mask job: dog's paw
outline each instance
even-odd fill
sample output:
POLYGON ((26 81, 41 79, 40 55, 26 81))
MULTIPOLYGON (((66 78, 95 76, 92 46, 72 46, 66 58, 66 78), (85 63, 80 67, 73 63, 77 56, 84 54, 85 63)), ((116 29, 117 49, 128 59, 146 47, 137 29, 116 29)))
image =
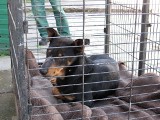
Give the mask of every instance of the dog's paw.
POLYGON ((66 97, 62 96, 58 88, 54 87, 53 86, 52 92, 54 96, 58 99, 64 100, 65 98, 66 97))
POLYGON ((52 78, 50 81, 53 86, 57 84, 57 79, 56 78, 52 78))

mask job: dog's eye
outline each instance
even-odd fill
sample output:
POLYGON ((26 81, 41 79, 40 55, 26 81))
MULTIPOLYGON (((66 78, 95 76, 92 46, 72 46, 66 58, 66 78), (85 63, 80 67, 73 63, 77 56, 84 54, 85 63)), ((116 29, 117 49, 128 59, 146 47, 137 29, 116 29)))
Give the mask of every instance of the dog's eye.
POLYGON ((63 55, 60 53, 59 52, 58 57, 61 57, 63 55))

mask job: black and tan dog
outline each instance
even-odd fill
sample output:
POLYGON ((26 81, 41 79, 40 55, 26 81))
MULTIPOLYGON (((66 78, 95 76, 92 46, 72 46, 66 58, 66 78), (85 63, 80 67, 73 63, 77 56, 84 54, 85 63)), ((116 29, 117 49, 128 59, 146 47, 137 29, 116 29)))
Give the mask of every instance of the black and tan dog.
POLYGON ((70 101, 82 101, 83 98, 84 100, 84 104, 90 106, 92 106, 93 102, 93 100, 98 99, 105 98, 109 95, 113 94, 115 90, 118 86, 119 80, 119 71, 117 62, 111 58, 107 55, 98 55, 87 57, 84 53, 84 46, 89 44, 89 39, 77 39, 74 41, 69 38, 60 37, 60 36, 55 29, 49 28, 48 31, 50 43, 46 54, 47 60, 43 63, 42 68, 40 71, 42 75, 49 76, 55 76, 59 75, 65 77, 58 77, 55 81, 53 80, 56 84, 57 88, 53 90, 54 95, 55 94, 62 94, 62 96, 58 98, 62 99, 67 102, 70 101), (54 68, 57 67, 59 68, 54 68))

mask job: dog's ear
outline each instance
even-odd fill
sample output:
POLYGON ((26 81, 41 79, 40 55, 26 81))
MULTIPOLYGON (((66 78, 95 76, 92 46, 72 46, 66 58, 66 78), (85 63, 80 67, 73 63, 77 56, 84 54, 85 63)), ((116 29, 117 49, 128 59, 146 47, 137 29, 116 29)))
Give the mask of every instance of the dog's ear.
POLYGON ((52 38, 50 37, 56 37, 61 36, 59 34, 55 29, 51 28, 47 28, 48 38, 49 36, 48 40, 50 41, 52 38))
POLYGON ((83 45, 89 45, 90 44, 90 40, 88 39, 83 39, 85 40, 81 39, 76 39, 73 43, 74 46, 78 46, 75 48, 76 52, 81 53, 85 52, 84 51, 84 46, 83 45), (83 43, 84 41, 84 44, 83 43))

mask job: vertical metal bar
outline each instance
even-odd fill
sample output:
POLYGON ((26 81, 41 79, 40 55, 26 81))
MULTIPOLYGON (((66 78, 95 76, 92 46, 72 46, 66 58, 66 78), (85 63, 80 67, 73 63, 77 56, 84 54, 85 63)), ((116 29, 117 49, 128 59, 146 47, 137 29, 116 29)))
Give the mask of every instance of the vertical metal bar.
POLYGON ((104 50, 105 48, 104 52, 106 53, 109 53, 109 48, 110 34, 110 20, 111 6, 111 0, 106 0, 105 6, 105 10, 106 24, 106 28, 104 28, 105 36, 105 43, 104 50))
POLYGON ((136 12, 135 16, 134 31, 134 39, 133 44, 133 48, 132 52, 133 50, 132 63, 132 70, 131 74, 132 72, 131 77, 130 88, 129 103, 128 119, 129 120, 130 120, 131 115, 132 103, 132 99, 133 85, 133 77, 134 71, 135 61, 135 57, 136 49, 135 51, 136 47, 136 38, 137 24, 138 10, 138 0, 136 0, 136 12))
POLYGON ((18 71, 16 72, 20 73, 18 75, 19 87, 21 95, 20 102, 21 100, 21 114, 20 119, 27 120, 28 118, 28 99, 27 92, 28 94, 27 89, 27 84, 25 84, 25 66, 24 66, 25 64, 24 57, 25 59, 24 54, 24 47, 23 32, 23 23, 22 10, 23 12, 22 8, 22 4, 21 1, 18 5, 17 18, 17 34, 18 42, 17 40, 18 46, 17 45, 18 49, 18 71))
POLYGON ((139 61, 139 68, 138 75, 142 75, 144 73, 145 69, 146 54, 147 42, 148 33, 149 17, 149 6, 150 0, 143 0, 142 13, 142 17, 141 24, 142 22, 141 29, 141 33, 140 42, 140 46, 139 61))
POLYGON ((18 75, 19 88, 20 92, 19 90, 21 97, 20 96, 21 106, 21 114, 20 119, 23 120, 28 120, 28 99, 27 82, 25 78, 25 63, 24 46, 24 38, 23 21, 23 15, 22 10, 23 12, 22 4, 22 0, 21 1, 20 0, 18 4, 18 1, 17 0, 18 5, 17 3, 17 15, 16 19, 17 23, 17 28, 16 30, 17 34, 17 38, 18 42, 17 40, 18 56, 18 71, 17 69, 18 75))
MULTIPOLYGON (((84 120, 85 119, 83 115, 84 111, 84 101, 85 103, 84 98, 84 91, 85 93, 84 88, 85 90, 84 82, 84 78, 85 80, 84 75, 84 68, 85 70, 84 66, 84 62, 85 58, 84 60, 85 55, 83 51, 83 64, 82 65, 83 69, 82 76, 83 74, 82 79, 82 85, 83 83, 82 90, 82 120, 84 120)), ((84 45, 85 34, 85 6, 86 8, 85 4, 85 0, 83 0, 83 47, 85 44, 84 45)))
POLYGON ((12 67, 13 71, 12 73, 13 77, 13 81, 15 85, 15 89, 18 115, 18 119, 21 120, 28 120, 28 97, 27 82, 25 79, 25 63, 24 50, 24 46, 23 29, 23 19, 22 10, 23 12, 22 6, 22 2, 21 0, 17 0, 13 1, 14 0, 10 0, 8 1, 9 19, 9 24, 10 38, 11 46, 10 46, 12 51, 11 52, 12 67))

